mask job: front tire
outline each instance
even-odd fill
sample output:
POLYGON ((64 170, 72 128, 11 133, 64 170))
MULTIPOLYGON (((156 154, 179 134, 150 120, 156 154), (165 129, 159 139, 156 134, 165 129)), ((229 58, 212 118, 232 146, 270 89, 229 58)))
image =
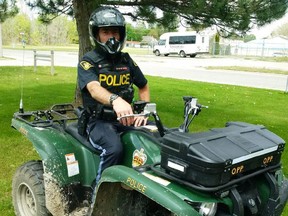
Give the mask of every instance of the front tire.
POLYGON ((12 185, 12 196, 14 209, 17 216, 46 216, 51 215, 47 209, 45 203, 45 193, 43 177, 43 166, 41 161, 29 161, 18 168, 13 178, 12 185))
POLYGON ((160 51, 158 50, 156 50, 155 53, 156 56, 160 56, 160 51))

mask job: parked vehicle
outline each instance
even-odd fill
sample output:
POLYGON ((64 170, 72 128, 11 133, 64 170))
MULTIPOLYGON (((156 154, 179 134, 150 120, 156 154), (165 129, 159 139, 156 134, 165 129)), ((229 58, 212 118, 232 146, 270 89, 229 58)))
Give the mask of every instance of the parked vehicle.
POLYGON ((171 54, 177 54, 181 57, 185 57, 188 56, 192 57, 196 57, 196 55, 205 53, 209 53, 209 36, 207 35, 203 32, 198 33, 194 31, 189 31, 191 32, 171 32, 165 33, 161 35, 157 45, 154 47, 153 52, 156 56, 160 56, 162 53, 165 57, 171 54))
POLYGON ((134 104, 135 115, 154 116, 155 124, 125 132, 121 134, 125 155, 122 164, 107 168, 103 173, 99 182, 95 187, 95 180, 99 163, 99 152, 92 147, 85 137, 78 134, 77 128, 78 110, 69 104, 54 105, 51 109, 42 111, 20 112, 15 113, 12 120, 12 127, 16 129, 29 139, 39 154, 41 160, 28 162, 19 167, 13 178, 12 193, 16 216, 77 215, 115 215, 119 216, 142 215, 217 216, 235 215, 240 216, 254 215, 269 216, 280 216, 287 201, 288 191, 288 180, 283 176, 280 159, 285 145, 285 141, 262 126, 239 122, 229 122, 225 127, 198 133, 190 133, 188 129, 191 122, 199 113, 204 106, 197 103, 197 99, 193 97, 184 97, 184 123, 178 128, 168 128, 164 127, 156 110, 156 104, 140 102, 134 104))

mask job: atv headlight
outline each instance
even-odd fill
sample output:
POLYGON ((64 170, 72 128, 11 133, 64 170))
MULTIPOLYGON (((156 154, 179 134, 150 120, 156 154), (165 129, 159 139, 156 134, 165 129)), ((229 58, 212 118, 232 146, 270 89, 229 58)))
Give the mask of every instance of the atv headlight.
POLYGON ((216 214, 217 208, 217 203, 202 203, 199 208, 199 211, 200 215, 205 216, 214 216, 216 214))

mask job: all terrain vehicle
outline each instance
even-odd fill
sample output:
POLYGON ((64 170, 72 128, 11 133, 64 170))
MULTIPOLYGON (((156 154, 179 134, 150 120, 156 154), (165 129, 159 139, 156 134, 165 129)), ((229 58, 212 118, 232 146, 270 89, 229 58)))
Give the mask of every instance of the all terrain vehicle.
POLYGON ((197 103, 197 98, 184 96, 184 122, 179 128, 168 128, 164 127, 156 110, 156 104, 140 102, 134 104, 135 115, 153 116, 155 124, 122 133, 121 137, 125 151, 124 159, 121 165, 113 166, 105 169, 97 186, 95 180, 99 163, 99 152, 92 147, 85 136, 80 136, 77 127, 78 115, 75 108, 70 104, 55 105, 48 110, 15 113, 12 120, 12 127, 16 129, 29 139, 40 156, 41 160, 28 162, 19 167, 14 176, 12 186, 13 203, 16 215, 22 216, 71 215, 103 215, 107 216, 118 215, 140 215, 219 216, 238 215, 236 216, 259 215, 264 216, 281 215, 287 201, 288 191, 288 182, 282 172, 280 159, 285 145, 284 140, 260 125, 255 125, 242 122, 228 122, 225 127, 212 129, 208 131, 195 133, 189 132, 188 128, 194 117, 198 115, 203 106, 197 103))

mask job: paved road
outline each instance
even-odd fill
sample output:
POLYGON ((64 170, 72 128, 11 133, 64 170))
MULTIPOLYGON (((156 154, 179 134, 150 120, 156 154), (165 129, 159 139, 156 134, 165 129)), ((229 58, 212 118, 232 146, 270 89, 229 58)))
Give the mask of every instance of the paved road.
MULTIPOLYGON (((288 71, 288 63, 267 62, 248 60, 237 58, 213 58, 202 56, 194 58, 181 58, 174 56, 162 57, 158 57, 151 55, 144 56, 142 55, 132 55, 133 58, 141 68, 144 74, 155 76, 167 77, 199 81, 244 86, 276 90, 287 91, 288 75, 270 74, 245 72, 237 71, 215 70, 208 70, 207 66, 247 66, 251 67, 275 69, 284 70, 288 71)), ((4 56, 12 59, 0 60, 0 66, 9 65, 28 66, 33 65, 33 51, 29 50, 14 50, 4 49, 3 52, 4 56)), ((76 67, 78 62, 78 52, 60 52, 54 51, 55 59, 55 66, 67 66, 76 67)), ((50 63, 46 61, 40 61, 36 64, 43 65, 49 65, 50 63)), ((38 52, 42 54, 46 54, 50 52, 38 52)))

